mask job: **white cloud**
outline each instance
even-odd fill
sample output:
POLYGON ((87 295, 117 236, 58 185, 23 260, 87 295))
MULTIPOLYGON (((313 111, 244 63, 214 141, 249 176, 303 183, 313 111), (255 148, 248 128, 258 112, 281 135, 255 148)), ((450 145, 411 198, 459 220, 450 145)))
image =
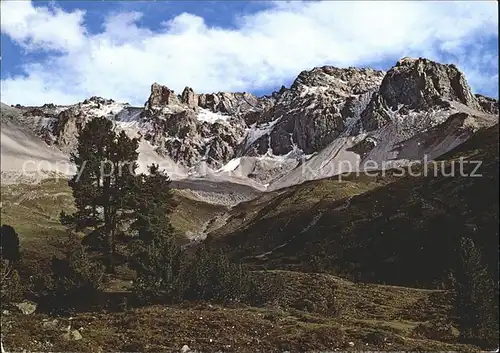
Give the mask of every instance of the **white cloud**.
POLYGON ((2 1, 1 6, 1 30, 19 44, 29 50, 48 50, 69 51, 74 50, 84 45, 86 41, 85 30, 82 26, 85 11, 76 11, 69 13, 63 11, 56 7, 48 7, 34 8, 30 1, 2 1))
MULTIPOLYGON (((269 9, 235 19, 238 28, 232 30, 206 26, 203 18, 187 13, 165 20, 161 30, 154 32, 138 25, 141 13, 117 13, 109 15, 100 34, 88 34, 83 26, 83 11, 67 13, 59 9, 36 8, 29 2, 2 1, 2 31, 28 50, 37 50, 44 46, 63 51, 64 55, 51 56, 42 63, 25 67, 26 76, 5 78, 2 82, 2 99, 8 103, 41 104, 49 101, 57 103, 73 103, 93 94, 141 105, 147 99, 151 82, 160 82, 179 92, 187 85, 199 92, 224 91, 246 91, 278 86, 294 77, 302 70, 326 64, 341 66, 359 66, 384 60, 395 60, 404 56, 427 56, 437 60, 458 59, 457 65, 471 74, 470 81, 473 88, 496 87, 496 82, 490 72, 483 74, 477 62, 492 49, 476 42, 479 37, 499 35, 496 2, 359 2, 277 2, 269 9), (464 55, 464 49, 473 44, 475 51, 464 55), (68 30, 61 31, 63 23, 68 23, 73 21, 68 30), (8 18, 6 27, 4 17, 8 18)), ((496 71, 499 66, 491 61, 496 71)))

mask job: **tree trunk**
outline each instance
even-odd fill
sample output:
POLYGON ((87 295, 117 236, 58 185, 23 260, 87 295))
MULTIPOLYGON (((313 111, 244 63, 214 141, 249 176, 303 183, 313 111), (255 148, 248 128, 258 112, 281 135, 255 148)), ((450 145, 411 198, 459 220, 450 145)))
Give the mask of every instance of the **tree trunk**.
POLYGON ((112 225, 113 217, 112 213, 113 211, 113 207, 111 201, 110 189, 111 179, 110 177, 105 177, 103 184, 103 195, 104 221, 105 225, 104 228, 106 233, 105 236, 105 246, 106 268, 108 273, 114 273, 113 245, 113 223, 112 225))
POLYGON ((116 222, 116 208, 112 206, 111 208, 110 225, 111 223, 110 236, 110 272, 113 273, 115 272, 115 262, 114 264, 116 250, 115 247, 116 222))

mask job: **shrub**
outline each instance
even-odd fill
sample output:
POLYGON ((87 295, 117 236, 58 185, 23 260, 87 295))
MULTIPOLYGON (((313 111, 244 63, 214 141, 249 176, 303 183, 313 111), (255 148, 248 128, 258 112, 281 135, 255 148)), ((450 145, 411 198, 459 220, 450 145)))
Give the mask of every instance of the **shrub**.
POLYGON ((383 331, 379 330, 375 330, 368 332, 363 338, 363 342, 373 345, 379 345, 384 344, 384 343, 387 339, 387 333, 383 331))
POLYGON ((20 259, 19 238, 16 232, 13 227, 3 224, 0 229, 0 254, 3 260, 7 260, 10 262, 15 262, 20 259))
POLYGON ((252 286, 252 282, 249 272, 240 264, 232 263, 224 253, 220 249, 216 250, 206 245, 202 245, 190 261, 185 273, 185 277, 187 282, 187 287, 184 295, 184 299, 189 300, 203 300, 223 303, 248 301, 252 286))
POLYGON ((1 301, 2 305, 8 304, 14 302, 20 301, 23 299, 25 292, 25 288, 21 283, 19 274, 18 274, 17 270, 8 265, 6 261, 2 260, 0 263, 0 269, 1 291, 1 301))
POLYGON ((133 283, 133 290, 140 302, 146 303, 157 302, 165 302, 169 303, 178 301, 182 298, 186 284, 184 276, 185 268, 185 259, 184 254, 178 245, 170 238, 163 238, 163 240, 159 239, 145 246, 137 243, 132 261, 131 266, 136 272, 136 278, 133 283))
POLYGON ((231 262, 222 250, 203 245, 193 254, 189 256, 173 241, 166 237, 164 241, 158 241, 146 246, 138 245, 134 255, 133 267, 137 273, 133 288, 135 294, 142 303, 170 303, 184 300, 191 301, 206 301, 225 304, 232 303, 244 303, 252 305, 259 305, 271 302, 279 296, 280 290, 284 285, 280 280, 263 281, 259 280, 240 264, 231 262))
POLYGON ((286 284, 284 279, 278 272, 259 271, 261 272, 252 272, 251 275, 250 291, 248 295, 247 302, 251 305, 261 306, 264 305, 279 307, 285 307, 289 305, 286 299, 283 295, 286 289, 286 284))
POLYGON ((61 258, 54 256, 51 261, 51 272, 48 276, 42 273, 40 273, 32 279, 33 289, 41 292, 39 298, 43 307, 45 304, 47 310, 65 311, 82 309, 86 309, 98 303, 99 296, 102 291, 105 278, 104 267, 98 262, 91 259, 87 253, 86 249, 76 238, 70 237, 66 245, 65 256, 61 258))
POLYGON ((456 276, 454 285, 455 293, 455 310, 460 329, 460 337, 462 341, 474 343, 484 346, 498 346, 498 279, 493 276, 491 270, 484 266, 481 257, 481 252, 470 238, 462 238, 460 242, 460 253, 459 262, 456 271, 456 276))

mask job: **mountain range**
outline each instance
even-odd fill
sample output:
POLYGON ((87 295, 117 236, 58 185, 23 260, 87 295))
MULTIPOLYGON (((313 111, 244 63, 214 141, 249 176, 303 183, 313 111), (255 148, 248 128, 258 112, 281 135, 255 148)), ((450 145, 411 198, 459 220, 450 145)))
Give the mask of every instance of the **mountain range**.
MULTIPOLYGON (((12 350, 49 351, 236 351, 241 352, 270 351, 477 351, 498 342, 463 341, 463 329, 457 322, 454 276, 463 249, 460 240, 471 238, 481 257, 472 258, 473 277, 489 271, 498 279, 498 167, 499 163, 498 100, 473 93, 458 68, 424 59, 402 58, 387 72, 364 68, 340 68, 325 66, 301 72, 291 85, 262 98, 249 93, 197 93, 187 86, 179 95, 165 86, 154 82, 143 107, 94 96, 73 105, 60 106, 49 102, 40 107, 1 104, 1 223, 14 227, 19 236, 24 278, 31 278, 31 267, 38 269, 64 250, 62 243, 69 231, 60 221, 60 213, 75 211, 75 200, 67 178, 77 171, 68 159, 84 126, 97 116, 113 120, 115 128, 139 139, 139 172, 145 172, 149 164, 158 163, 171 177, 176 206, 169 218, 179 244, 189 256, 208 244, 264 282, 263 293, 279 291, 279 297, 259 308, 236 303, 222 306, 204 302, 126 307, 136 276, 126 264, 128 237, 124 237, 116 273, 108 277, 104 290, 113 305, 111 310, 76 312, 70 317, 47 314, 35 306, 36 312, 26 315, 13 307, 2 311, 2 344, 12 350), (67 340, 60 330, 73 324, 80 338, 67 340)), ((487 303, 498 296, 497 287, 487 291, 473 283, 474 303, 487 303)))
POLYGON ((49 103, 39 107, 9 106, 2 104, 1 166, 3 183, 36 180, 58 174, 68 175, 74 173, 67 156, 75 148, 78 134, 88 121, 99 116, 112 119, 117 127, 140 139, 139 156, 140 172, 153 162, 161 165, 174 181, 174 186, 193 190, 200 197, 211 202, 234 204, 254 197, 261 192, 274 190, 343 173, 371 169, 387 169, 409 165, 411 161, 436 158, 467 140, 480 129, 498 123, 498 100, 472 93, 463 74, 453 65, 445 65, 422 58, 402 58, 387 72, 364 68, 340 68, 325 66, 301 72, 289 88, 284 87, 268 96, 258 97, 249 93, 197 93, 187 86, 180 94, 159 83, 151 84, 151 93, 142 108, 95 96, 73 105, 62 106, 49 103))

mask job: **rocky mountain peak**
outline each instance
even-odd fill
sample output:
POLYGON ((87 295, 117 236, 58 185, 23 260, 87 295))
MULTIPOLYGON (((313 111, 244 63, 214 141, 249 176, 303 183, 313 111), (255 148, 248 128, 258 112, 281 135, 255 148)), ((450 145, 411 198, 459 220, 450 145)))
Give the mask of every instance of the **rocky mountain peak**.
POLYGON ((315 171, 325 170, 313 175, 326 177, 338 172, 334 164, 348 157, 356 168, 358 159, 405 164, 409 159, 420 159, 424 154, 439 155, 465 140, 480 126, 488 126, 498 121, 498 100, 472 94, 462 73, 453 65, 444 65, 426 59, 402 58, 387 72, 366 68, 324 66, 301 72, 289 88, 283 87, 272 95, 259 97, 247 92, 196 93, 191 87, 185 87, 179 95, 166 86, 154 82, 144 108, 133 107, 100 97, 94 96, 72 106, 19 107, 20 114, 17 119, 49 144, 53 144, 63 152, 74 150, 78 134, 88 121, 96 117, 106 117, 113 120, 118 128, 141 138, 141 148, 147 156, 166 161, 181 168, 186 175, 203 175, 206 166, 216 174, 239 168, 246 182, 251 179, 261 185, 272 183, 280 185, 302 181, 308 176, 294 169, 305 163, 315 171))
POLYGON ((96 104, 107 105, 111 104, 115 102, 113 99, 108 99, 101 97, 97 96, 93 96, 89 98, 84 100, 82 103, 83 104, 96 104))
POLYGON ((480 99, 473 94, 464 76, 454 64, 443 64, 424 58, 413 58, 405 57, 398 61, 385 75, 378 91, 373 96, 361 117, 361 126, 366 131, 371 131, 409 114, 422 114, 433 111, 447 111, 452 106, 462 105, 465 109, 492 114, 495 108, 494 100, 480 99))
POLYGON ((173 90, 169 89, 167 86, 161 85, 155 82, 151 86, 151 93, 145 105, 147 109, 154 109, 155 107, 159 107, 167 105, 178 105, 181 103, 178 97, 173 90))
POLYGON ((355 94, 360 94, 373 89, 379 86, 385 74, 383 71, 376 70, 369 68, 356 68, 352 67, 346 68, 339 68, 332 66, 323 66, 306 71, 301 72, 291 86, 291 90, 298 89, 302 86, 313 87, 322 87, 339 96, 347 96, 355 94))
POLYGON ((184 110, 190 110, 199 111, 199 109, 205 109, 214 113, 219 113, 227 115, 240 116, 252 111, 259 111, 270 105, 267 97, 259 98, 247 92, 227 92, 207 93, 197 94, 191 87, 185 87, 180 96, 176 95, 174 91, 163 85, 154 82, 151 87, 151 93, 145 105, 145 110, 161 110, 167 106, 166 112, 180 112, 184 110))
POLYGON ((394 110, 398 109, 400 105, 404 105, 407 109, 424 110, 437 105, 443 105, 447 101, 457 101, 474 109, 478 109, 479 105, 468 84, 463 74, 459 71, 455 65, 450 65, 442 64, 423 58, 418 59, 405 57, 397 62, 395 66, 388 71, 382 82, 380 89, 380 95, 389 107, 394 110))
POLYGON ((198 96, 194 91, 193 89, 189 87, 185 87, 181 95, 181 102, 189 107, 194 109, 198 107, 198 96))

